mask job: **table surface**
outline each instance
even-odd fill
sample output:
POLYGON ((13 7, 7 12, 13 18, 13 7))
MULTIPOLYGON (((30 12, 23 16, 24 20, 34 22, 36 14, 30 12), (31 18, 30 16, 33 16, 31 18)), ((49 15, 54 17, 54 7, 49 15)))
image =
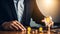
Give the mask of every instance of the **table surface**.
MULTIPOLYGON (((37 32, 34 30, 33 30, 29 33, 27 30, 26 32, 20 31, 0 31, 0 34, 49 34, 47 30, 43 30, 43 32, 41 32, 37 31, 37 32), (34 32, 33 33, 33 31, 34 31, 34 32)), ((60 29, 51 29, 50 34, 60 34, 60 29)))

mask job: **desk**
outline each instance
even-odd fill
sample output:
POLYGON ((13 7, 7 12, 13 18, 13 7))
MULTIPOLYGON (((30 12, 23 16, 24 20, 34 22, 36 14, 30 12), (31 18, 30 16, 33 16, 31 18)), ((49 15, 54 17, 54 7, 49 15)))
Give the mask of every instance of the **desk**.
MULTIPOLYGON (((29 31, 24 32, 18 31, 0 31, 0 34, 43 34, 47 34, 47 31, 45 30, 44 29, 43 33, 41 32, 35 33, 37 32, 32 33, 34 31, 36 30, 32 30, 31 33, 29 33, 27 32, 29 31)), ((60 34, 60 29, 51 29, 51 30, 50 34, 60 34)))

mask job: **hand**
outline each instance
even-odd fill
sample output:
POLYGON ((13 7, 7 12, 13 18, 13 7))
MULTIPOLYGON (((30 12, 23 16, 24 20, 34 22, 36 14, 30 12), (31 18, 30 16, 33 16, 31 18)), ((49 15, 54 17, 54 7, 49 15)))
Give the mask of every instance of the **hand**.
POLYGON ((2 25, 2 27, 6 30, 22 30, 23 31, 27 29, 20 23, 16 20, 13 21, 8 22, 4 22, 2 25))
POLYGON ((53 26, 54 22, 52 21, 48 22, 50 23, 45 22, 46 26, 50 27, 53 26))
POLYGON ((49 16, 47 17, 46 17, 41 21, 46 23, 44 24, 49 27, 52 26, 53 26, 54 22, 53 22, 51 17, 49 16))

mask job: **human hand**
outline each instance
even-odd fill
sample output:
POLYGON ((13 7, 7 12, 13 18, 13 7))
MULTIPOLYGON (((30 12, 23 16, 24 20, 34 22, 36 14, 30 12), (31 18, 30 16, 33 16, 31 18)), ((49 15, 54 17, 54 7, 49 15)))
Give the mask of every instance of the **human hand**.
POLYGON ((46 17, 41 21, 46 23, 44 24, 49 27, 52 26, 53 26, 54 22, 52 21, 52 17, 50 16, 46 17))
POLYGON ((6 30, 19 30, 23 31, 27 29, 21 24, 21 23, 16 20, 13 21, 8 22, 4 22, 2 25, 2 27, 6 30))

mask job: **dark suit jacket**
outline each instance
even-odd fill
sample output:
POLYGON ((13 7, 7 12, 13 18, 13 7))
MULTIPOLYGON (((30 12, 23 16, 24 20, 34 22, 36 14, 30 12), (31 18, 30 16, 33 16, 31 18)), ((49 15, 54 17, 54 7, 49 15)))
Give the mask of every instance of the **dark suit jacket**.
MULTIPOLYGON (((29 26, 30 22, 30 18, 31 18, 35 21, 37 22, 35 23, 40 23, 42 18, 44 17, 39 10, 36 3, 36 0, 24 0, 24 11, 21 23, 25 26, 29 26)), ((17 20, 17 15, 15 9, 13 0, 0 0, 0 25, 5 22, 8 21, 17 20)))

